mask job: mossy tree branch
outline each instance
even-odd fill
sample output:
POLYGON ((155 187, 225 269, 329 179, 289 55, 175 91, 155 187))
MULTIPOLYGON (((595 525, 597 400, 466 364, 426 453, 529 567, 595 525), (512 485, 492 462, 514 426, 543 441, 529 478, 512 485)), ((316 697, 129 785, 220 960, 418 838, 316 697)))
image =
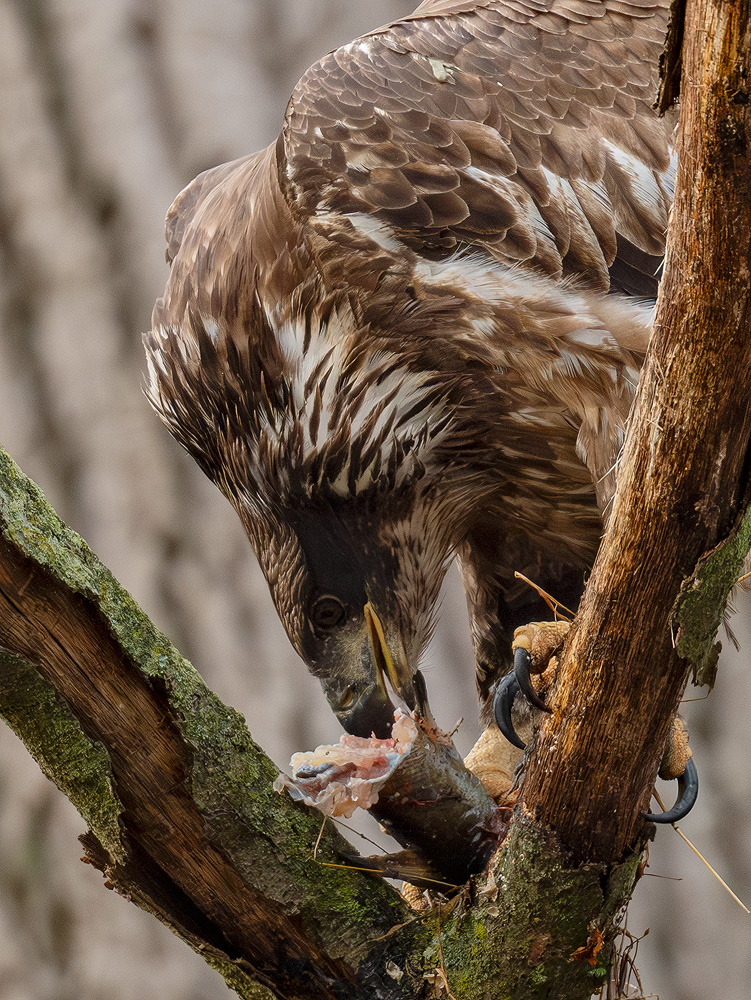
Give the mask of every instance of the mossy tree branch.
POLYGON ((396 893, 379 879, 321 864, 337 860, 345 842, 327 827, 313 861, 313 849, 321 829, 321 818, 271 791, 278 770, 253 742, 237 712, 223 706, 84 544, 59 521, 36 487, 0 452, 0 709, 48 774, 69 795, 92 829, 85 842, 93 862, 104 869, 111 884, 163 919, 216 966, 242 996, 257 996, 259 982, 282 997, 398 997, 410 995, 408 987, 379 973, 385 935, 404 922, 405 930, 388 938, 389 952, 397 957, 413 948, 422 931, 396 893))
POLYGON ((671 718, 691 668, 712 675, 714 632, 749 540, 749 466, 751 462, 751 339, 749 327, 751 216, 748 1, 692 0, 687 9, 679 181, 654 344, 644 372, 608 532, 559 674, 556 708, 530 761, 519 814, 485 882, 471 886, 442 911, 417 919, 386 884, 376 878, 319 864, 336 858, 344 843, 326 829, 315 861, 312 856, 321 820, 270 790, 277 770, 252 741, 239 716, 223 706, 5 456, 0 463, 0 708, 50 774, 78 806, 93 831, 84 839, 88 856, 119 890, 162 919, 211 962, 242 997, 413 998, 430 995, 430 974, 445 976, 456 1000, 488 1000, 492 998, 584 1000, 607 976, 618 913, 633 889, 645 827, 641 820, 671 718))
POLYGON ((108 885, 163 921, 214 966, 241 997, 402 999, 432 996, 432 983, 442 965, 457 1000, 513 995, 520 998, 545 996, 552 976, 562 999, 588 996, 604 968, 570 961, 571 952, 587 943, 590 922, 611 905, 599 865, 568 869, 551 839, 521 822, 486 882, 468 888, 445 908, 417 917, 381 878, 325 865, 352 849, 327 826, 313 858, 321 828, 320 815, 271 790, 278 771, 252 740, 239 714, 223 706, 75 533, 62 524, 32 482, 0 450, 0 713, 24 740, 48 776, 70 797, 92 829, 82 838, 88 860, 105 873, 108 885))
POLYGON ((105 873, 107 884, 162 920, 216 968, 242 997, 399 999, 433 996, 433 982, 444 973, 457 1000, 513 995, 520 999, 548 996, 551 982, 561 1000, 587 997, 606 972, 605 965, 570 961, 571 952, 587 945, 593 920, 613 920, 635 877, 637 856, 613 880, 601 865, 569 866, 551 837, 521 821, 487 877, 455 897, 450 904, 419 917, 378 877, 325 865, 352 849, 327 826, 313 858, 321 827, 320 815, 271 790, 278 771, 252 740, 239 714, 221 704, 191 667, 151 623, 77 535, 64 526, 35 487, 0 450, 0 713, 20 735, 45 771, 74 802, 92 830, 82 838, 88 860, 105 873))

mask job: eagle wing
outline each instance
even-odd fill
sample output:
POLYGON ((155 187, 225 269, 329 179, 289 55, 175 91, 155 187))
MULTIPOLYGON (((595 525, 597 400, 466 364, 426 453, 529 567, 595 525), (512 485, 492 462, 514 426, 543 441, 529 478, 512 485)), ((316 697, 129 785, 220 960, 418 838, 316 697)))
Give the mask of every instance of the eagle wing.
POLYGON ((658 118, 651 107, 656 91, 656 68, 665 33, 667 4, 659 0, 496 0, 480 3, 427 0, 412 14, 334 51, 312 66, 298 84, 289 103, 285 123, 281 179, 292 210, 304 216, 332 213, 371 217, 421 254, 444 255, 471 246, 509 264, 525 263, 556 277, 575 273, 595 286, 654 296, 672 194, 669 124, 658 118))

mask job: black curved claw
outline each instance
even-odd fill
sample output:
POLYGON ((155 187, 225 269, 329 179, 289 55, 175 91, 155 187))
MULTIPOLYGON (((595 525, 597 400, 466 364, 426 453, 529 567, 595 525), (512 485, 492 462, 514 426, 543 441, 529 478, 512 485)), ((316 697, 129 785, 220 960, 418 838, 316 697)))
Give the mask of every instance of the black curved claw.
POLYGON ((525 745, 516 732, 511 719, 511 710, 516 696, 520 689, 516 674, 512 672, 504 676, 498 685, 495 693, 493 707, 496 723, 500 731, 510 743, 520 749, 524 749, 525 745))
POLYGON ((673 807, 667 811, 659 814, 645 813, 644 818, 653 823, 675 823, 684 818, 693 807, 697 799, 699 782, 697 769, 693 759, 689 757, 684 773, 677 778, 679 791, 678 797, 673 807))
POLYGON ((548 713, 552 711, 545 703, 540 696, 535 690, 531 682, 530 668, 531 666, 531 658, 527 649, 519 648, 515 651, 514 658, 514 674, 518 683, 519 688, 531 704, 537 708, 548 713))

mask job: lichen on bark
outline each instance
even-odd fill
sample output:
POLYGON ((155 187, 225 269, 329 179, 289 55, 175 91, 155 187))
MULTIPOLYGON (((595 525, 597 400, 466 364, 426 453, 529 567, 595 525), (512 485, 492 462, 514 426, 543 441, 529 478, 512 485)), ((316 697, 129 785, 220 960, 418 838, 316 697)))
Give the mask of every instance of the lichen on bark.
POLYGON ((694 684, 714 687, 721 644, 714 641, 723 619, 729 597, 741 574, 751 546, 751 508, 748 508, 729 537, 700 559, 693 573, 684 583, 674 606, 672 617, 675 629, 675 646, 678 653, 692 663, 694 684))
POLYGON ((617 923, 636 883, 641 857, 635 853, 620 865, 608 867, 596 864, 576 865, 551 832, 543 829, 522 813, 516 817, 509 836, 490 869, 488 880, 478 886, 469 906, 456 905, 448 916, 436 922, 434 938, 425 955, 428 961, 438 965, 442 960, 450 990, 461 1000, 541 1000, 552 997, 587 1000, 606 981, 617 923), (594 964, 571 957, 577 949, 585 949, 597 928, 605 945, 595 956, 594 964))
POLYGON ((95 829, 99 838, 113 859, 122 860, 127 852, 123 843, 119 819, 122 808, 115 791, 108 757, 105 749, 86 735, 80 724, 53 688, 45 682, 34 667, 20 658, 0 649, 0 715, 21 738, 45 775, 58 786, 76 807, 91 829, 95 829))
MULTIPOLYGON (((140 752, 163 768, 154 793, 174 809, 198 809, 205 849, 220 852, 247 887, 295 921, 301 935, 342 969, 364 969, 374 982, 385 935, 392 950, 407 950, 422 931, 393 887, 371 875, 330 866, 341 861, 340 852, 351 849, 331 825, 321 832, 321 818, 271 790, 278 770, 251 738, 239 713, 223 705, 206 687, 197 672, 161 634, 75 532, 64 526, 35 485, 0 451, 0 547, 5 554, 0 575, 7 613, 0 625, 4 710, 54 781, 74 799, 107 855, 100 861, 126 893, 136 867, 130 852, 146 829, 132 810, 142 790, 128 775, 129 740, 112 727, 143 724, 144 730, 132 746, 133 762, 140 752), (47 592, 76 611, 75 622, 44 606, 47 592), (65 669, 83 649, 89 651, 67 690, 65 669), (33 662, 36 629, 48 648, 39 663, 33 662), (112 693, 114 681, 121 703, 105 705, 100 691, 112 693), (111 747, 93 737, 99 726, 115 739, 111 747), (94 628, 87 647, 79 643, 78 629, 94 628), (172 764, 159 763, 159 753, 178 754, 172 764), (152 711, 152 722, 135 712, 137 704, 152 711), (55 656, 63 662, 51 681, 55 656), (102 682, 99 691, 86 686, 102 682), (169 787, 170 774, 179 782, 169 787)), ((192 865, 172 844, 170 859, 152 858, 180 885, 181 877, 173 865, 192 865)), ((397 983, 388 980, 378 995, 391 998, 406 995, 397 983)), ((171 923, 180 934, 180 918, 171 923)), ((212 962, 224 962, 217 950, 212 962)))

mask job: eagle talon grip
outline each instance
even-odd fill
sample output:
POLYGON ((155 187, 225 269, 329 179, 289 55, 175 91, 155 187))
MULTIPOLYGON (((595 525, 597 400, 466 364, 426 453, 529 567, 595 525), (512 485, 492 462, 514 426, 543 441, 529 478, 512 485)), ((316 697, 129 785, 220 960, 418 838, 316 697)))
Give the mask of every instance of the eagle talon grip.
POLYGON ((678 777, 678 797, 673 807, 665 812, 659 814, 645 813, 644 817, 647 821, 658 824, 672 824, 681 820, 692 810, 697 798, 699 785, 697 768, 692 758, 688 758, 684 773, 678 777))
POLYGON ((514 655, 514 675, 517 681, 519 689, 533 706, 547 713, 552 711, 541 697, 535 690, 531 682, 531 657, 528 650, 524 648, 518 648, 514 655))
POLYGON ((494 700, 494 714, 497 726, 508 742, 520 749, 525 749, 525 744, 515 731, 511 717, 511 710, 516 696, 520 689, 515 673, 509 673, 502 679, 497 688, 494 700))

